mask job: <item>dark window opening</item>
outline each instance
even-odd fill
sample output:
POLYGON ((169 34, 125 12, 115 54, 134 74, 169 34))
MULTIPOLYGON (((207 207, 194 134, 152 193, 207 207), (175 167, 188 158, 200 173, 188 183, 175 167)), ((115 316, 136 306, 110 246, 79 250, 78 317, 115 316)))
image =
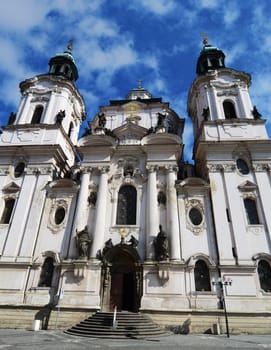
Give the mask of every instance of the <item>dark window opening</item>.
POLYGON ((51 257, 47 257, 45 260, 41 271, 40 278, 38 286, 41 287, 51 287, 54 270, 54 259, 51 257))
POLYGON ((4 224, 8 224, 10 221, 13 210, 15 203, 15 199, 11 198, 5 200, 5 206, 2 214, 1 223, 4 224))
POLYGON ((55 213, 55 224, 58 225, 62 223, 65 217, 66 212, 65 209, 66 208, 61 207, 57 208, 57 209, 55 213))
POLYGON ((189 217, 192 223, 192 224, 197 226, 201 224, 203 219, 201 211, 197 208, 194 207, 190 209, 189 213, 189 217))
POLYGON ((42 112, 43 114, 43 106, 37 106, 35 109, 34 113, 33 114, 32 121, 31 119, 31 124, 39 124, 41 120, 42 112))
POLYGON ((265 291, 266 292, 271 292, 271 269, 270 264, 266 261, 264 260, 260 260, 258 264, 258 275, 261 289, 265 291))
POLYGON ((21 162, 17 164, 14 170, 14 177, 16 178, 20 177, 23 173, 25 168, 25 164, 22 162, 21 162))
POLYGON ((198 260, 195 265, 194 275, 195 279, 195 285, 196 291, 211 291, 210 279, 208 266, 207 265, 203 260, 198 260))
POLYGON ((249 173, 249 168, 247 164, 244 160, 239 158, 240 159, 237 159, 236 163, 238 171, 242 174, 245 175, 249 173))
POLYGON ((223 107, 224 113, 226 119, 233 119, 237 118, 235 110, 234 105, 233 103, 228 101, 224 101, 223 103, 223 107))
POLYGON ((249 225, 255 225, 260 224, 260 223, 257 210, 256 201, 253 199, 249 198, 245 198, 244 200, 244 204, 246 213, 247 219, 249 225))
POLYGON ((136 212, 137 194, 136 189, 132 186, 128 185, 124 185, 119 191, 118 199, 117 216, 117 225, 135 225, 136 223, 136 212))
POLYGON ((69 128, 68 135, 70 138, 73 131, 73 127, 74 129, 73 123, 71 121, 69 128))

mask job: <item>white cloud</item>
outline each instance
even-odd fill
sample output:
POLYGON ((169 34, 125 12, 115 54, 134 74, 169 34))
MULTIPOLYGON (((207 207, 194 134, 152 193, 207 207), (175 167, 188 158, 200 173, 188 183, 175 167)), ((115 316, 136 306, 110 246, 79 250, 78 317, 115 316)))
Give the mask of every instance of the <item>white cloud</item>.
POLYGON ((140 11, 144 10, 144 9, 156 15, 162 16, 167 14, 173 11, 176 6, 176 4, 174 0, 130 0, 129 5, 133 10, 139 10, 140 8, 140 11))
POLYGON ((227 2, 227 3, 223 8, 223 17, 225 25, 229 27, 230 26, 234 24, 236 22, 240 15, 240 11, 239 7, 235 3, 231 3, 227 2))
POLYGON ((204 8, 208 9, 212 9, 216 8, 222 5, 216 0, 198 0, 197 3, 198 6, 204 8))

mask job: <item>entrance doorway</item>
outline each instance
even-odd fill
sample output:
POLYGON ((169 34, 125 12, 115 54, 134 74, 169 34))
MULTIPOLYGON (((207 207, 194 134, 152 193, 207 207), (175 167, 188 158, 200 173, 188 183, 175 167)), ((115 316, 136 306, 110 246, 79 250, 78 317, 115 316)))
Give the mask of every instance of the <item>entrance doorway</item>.
POLYGON ((119 245, 112 248, 110 253, 108 251, 106 262, 103 269, 108 272, 103 274, 104 278, 102 296, 102 309, 105 311, 113 311, 116 306, 118 311, 123 311, 138 312, 139 307, 140 305, 142 280, 141 265, 135 261, 135 257, 130 250, 132 249, 137 253, 134 249, 127 245, 119 245))

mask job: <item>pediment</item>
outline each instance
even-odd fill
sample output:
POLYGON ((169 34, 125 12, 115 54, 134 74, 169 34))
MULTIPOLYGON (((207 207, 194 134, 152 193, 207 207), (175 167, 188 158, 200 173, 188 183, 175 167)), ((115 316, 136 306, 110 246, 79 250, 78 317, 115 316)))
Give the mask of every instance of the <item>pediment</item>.
POLYGON ((238 186, 238 189, 241 191, 246 192, 250 191, 254 191, 258 188, 257 185, 248 180, 238 186))
POLYGON ((147 129, 138 125, 137 124, 130 121, 127 121, 125 124, 115 129, 114 130, 114 134, 121 140, 127 138, 139 140, 144 136, 147 134, 147 129))
POLYGON ((20 187, 14 182, 12 182, 8 184, 4 187, 3 187, 2 191, 5 193, 15 193, 19 191, 20 191, 20 187))

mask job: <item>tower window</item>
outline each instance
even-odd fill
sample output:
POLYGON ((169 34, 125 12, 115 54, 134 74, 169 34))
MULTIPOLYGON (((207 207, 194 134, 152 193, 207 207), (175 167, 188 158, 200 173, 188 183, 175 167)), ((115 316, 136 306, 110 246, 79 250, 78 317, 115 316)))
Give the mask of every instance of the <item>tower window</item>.
POLYGON ((237 118, 234 105, 232 102, 228 101, 224 101, 223 103, 223 107, 225 118, 226 119, 233 119, 237 118))
POLYGON ((211 291, 210 282, 209 270, 207 264, 202 260, 198 260, 195 265, 194 275, 195 279, 195 285, 196 291, 211 291))
POLYGON ((201 211, 198 208, 194 207, 190 209, 189 213, 189 217, 192 223, 192 224, 197 226, 201 224, 203 219, 201 211))
POLYGON ((137 194, 136 189, 132 186, 128 185, 124 185, 126 186, 121 187, 119 191, 118 199, 117 216, 117 225, 135 225, 136 223, 136 212, 137 194))
POLYGON ((11 198, 9 198, 5 200, 5 206, 2 214, 1 223, 4 224, 8 224, 10 221, 12 213, 15 203, 15 199, 11 198))
POLYGON ((52 257, 47 257, 45 260, 41 271, 40 278, 38 286, 41 287, 51 287, 54 270, 54 261, 52 257))
POLYGON ((31 124, 39 124, 41 120, 42 112, 43 114, 43 108, 44 110, 43 106, 37 106, 35 109, 31 122, 31 124))
POLYGON ((257 208, 256 201, 253 199, 249 198, 245 198, 244 200, 244 204, 246 213, 247 219, 249 225, 255 225, 260 224, 257 208))
POLYGON ((267 261, 263 260, 260 260, 258 264, 258 270, 257 268, 259 280, 261 289, 265 291, 266 292, 271 292, 271 269, 270 265, 267 261))

